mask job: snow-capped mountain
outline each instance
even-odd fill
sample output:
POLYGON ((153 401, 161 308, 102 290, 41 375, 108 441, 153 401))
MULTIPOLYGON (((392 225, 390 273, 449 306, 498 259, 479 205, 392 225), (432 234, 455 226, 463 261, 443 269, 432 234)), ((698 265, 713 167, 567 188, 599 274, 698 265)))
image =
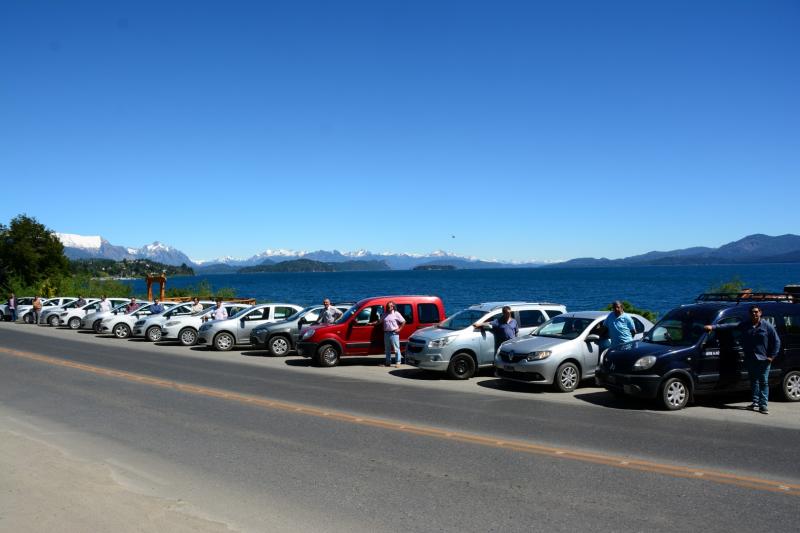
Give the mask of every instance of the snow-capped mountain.
POLYGON ((184 253, 177 249, 157 241, 139 248, 126 247, 113 245, 100 236, 85 236, 73 234, 55 233, 64 246, 64 254, 71 259, 99 258, 116 260, 131 259, 148 259, 165 264, 178 266, 184 263, 190 266, 194 264, 184 253))

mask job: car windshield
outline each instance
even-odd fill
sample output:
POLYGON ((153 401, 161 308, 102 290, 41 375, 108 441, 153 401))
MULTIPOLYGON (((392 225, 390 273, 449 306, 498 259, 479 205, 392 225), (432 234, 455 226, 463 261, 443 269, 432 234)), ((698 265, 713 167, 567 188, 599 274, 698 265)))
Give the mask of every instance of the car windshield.
POLYGON ((72 309, 77 307, 79 302, 78 300, 69 303, 62 306, 63 309, 72 309))
POLYGON ((439 324, 439 327, 443 329, 454 330, 459 330, 467 328, 485 316, 486 312, 479 310, 467 309, 459 312, 451 316, 439 324))
POLYGON ((688 307, 675 309, 666 314, 650 331, 646 333, 643 339, 646 342, 671 346, 679 346, 686 347, 695 345, 705 332, 704 326, 712 323, 719 310, 703 308, 688 307))
POLYGON ((214 306, 210 306, 203 309, 195 312, 190 315, 192 316, 202 316, 208 314, 209 314, 216 308, 215 304, 214 306))
POLYGON ((346 322, 360 309, 357 303, 350 308, 334 323, 338 324, 342 324, 346 322))
POLYGON ((244 309, 243 309, 229 318, 237 319, 243 316, 254 309, 255 309, 255 306, 251 307, 248 307, 244 309))
POLYGON ((595 320, 591 318, 582 318, 571 316, 559 315, 542 324, 532 335, 537 336, 566 339, 574 339, 581 335, 595 320))

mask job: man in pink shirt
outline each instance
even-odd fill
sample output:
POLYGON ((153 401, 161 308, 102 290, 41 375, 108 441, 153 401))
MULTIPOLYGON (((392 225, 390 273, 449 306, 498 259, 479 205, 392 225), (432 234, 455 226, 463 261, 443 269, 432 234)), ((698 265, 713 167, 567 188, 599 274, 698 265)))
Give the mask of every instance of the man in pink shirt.
POLYGON ((405 320, 401 314, 395 310, 395 303, 391 301, 386 304, 384 316, 382 318, 382 322, 384 333, 385 357, 385 366, 391 366, 391 360, 392 348, 396 354, 396 367, 400 367, 402 356, 401 356, 399 340, 399 332, 405 324, 405 320))

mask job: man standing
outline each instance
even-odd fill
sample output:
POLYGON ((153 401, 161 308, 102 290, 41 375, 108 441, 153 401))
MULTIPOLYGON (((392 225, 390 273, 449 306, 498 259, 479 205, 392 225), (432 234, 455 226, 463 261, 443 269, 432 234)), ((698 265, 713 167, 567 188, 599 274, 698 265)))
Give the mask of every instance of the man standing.
POLYGON ((396 367, 399 368, 401 363, 402 358, 400 350, 399 333, 406 322, 405 318, 396 309, 395 303, 391 301, 386 304, 385 312, 382 318, 382 322, 384 335, 385 355, 385 366, 391 366, 391 361, 392 353, 396 353, 396 367))
POLYGON ((194 297, 193 301, 193 305, 191 306, 191 310, 192 314, 197 313, 203 310, 204 308, 200 301, 198 297, 194 297))
POLYGON ((139 308, 139 304, 136 302, 136 298, 132 297, 129 303, 126 307, 126 311, 127 313, 131 313, 135 311, 139 308))
POLYGON ((152 315, 163 313, 164 311, 164 307, 160 302, 158 298, 155 298, 154 301, 153 305, 150 307, 150 311, 152 315))
POLYGON ((32 307, 33 318, 32 323, 34 324, 38 324, 41 311, 43 305, 41 300, 37 294, 33 300, 32 307))
POLYGON ((719 325, 707 325, 703 327, 707 331, 712 331, 718 329, 736 329, 741 333, 740 341, 744 354, 751 385, 752 403, 747 409, 757 410, 764 414, 768 414, 768 396, 769 392, 768 383, 769 373, 772 361, 778 354, 781 346, 780 339, 773 325, 767 321, 762 320, 762 311, 758 305, 752 305, 749 310, 750 321, 743 321, 739 323, 731 323, 719 325))
POLYGON ((319 317, 317 321, 318 324, 332 324, 339 318, 343 315, 342 311, 332 306, 330 300, 326 297, 323 302, 324 307, 320 312, 319 317))
POLYGON ((615 348, 629 342, 632 342, 636 333, 635 329, 635 325, 631 317, 624 312, 623 304, 617 300, 611 304, 612 310, 604 321, 604 325, 607 329, 610 343, 608 344, 608 348, 615 348))
POLYGON ((14 293, 11 293, 8 302, 7 307, 9 311, 11 319, 11 322, 16 322, 16 318, 17 301, 14 293))
POLYGON ((81 296, 83 295, 79 295, 75 305, 76 308, 81 308, 86 305, 86 300, 81 296))
POLYGON ((107 296, 103 295, 101 300, 99 304, 99 311, 102 312, 106 312, 111 311, 112 307, 110 302, 107 300, 107 296))
MULTIPOLYGON (((518 325, 512 314, 511 306, 504 306, 502 309, 502 315, 498 318, 493 320, 488 324, 491 325, 496 350, 502 343, 517 337, 519 333, 518 325)), ((473 324, 473 327, 479 328, 483 326, 484 321, 479 321, 473 324)))
POLYGON ((228 314, 226 310, 223 306, 222 299, 218 298, 216 301, 216 307, 213 312, 212 316, 214 320, 224 320, 228 318, 228 314))

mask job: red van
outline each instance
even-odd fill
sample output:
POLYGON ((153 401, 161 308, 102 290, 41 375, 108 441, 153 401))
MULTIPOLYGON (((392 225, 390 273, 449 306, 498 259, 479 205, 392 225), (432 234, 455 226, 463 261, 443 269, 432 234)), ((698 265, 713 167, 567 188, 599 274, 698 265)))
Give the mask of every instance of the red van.
POLYGON ((298 354, 312 358, 317 365, 329 367, 336 366, 342 356, 361 356, 385 353, 383 332, 381 320, 386 304, 391 301, 395 302, 396 310, 405 318, 406 323, 400 332, 401 353, 404 353, 404 348, 409 336, 418 329, 434 325, 445 319, 444 307, 440 298, 435 296, 383 296, 364 299, 355 304, 335 324, 311 326, 302 332, 297 347, 298 354))

